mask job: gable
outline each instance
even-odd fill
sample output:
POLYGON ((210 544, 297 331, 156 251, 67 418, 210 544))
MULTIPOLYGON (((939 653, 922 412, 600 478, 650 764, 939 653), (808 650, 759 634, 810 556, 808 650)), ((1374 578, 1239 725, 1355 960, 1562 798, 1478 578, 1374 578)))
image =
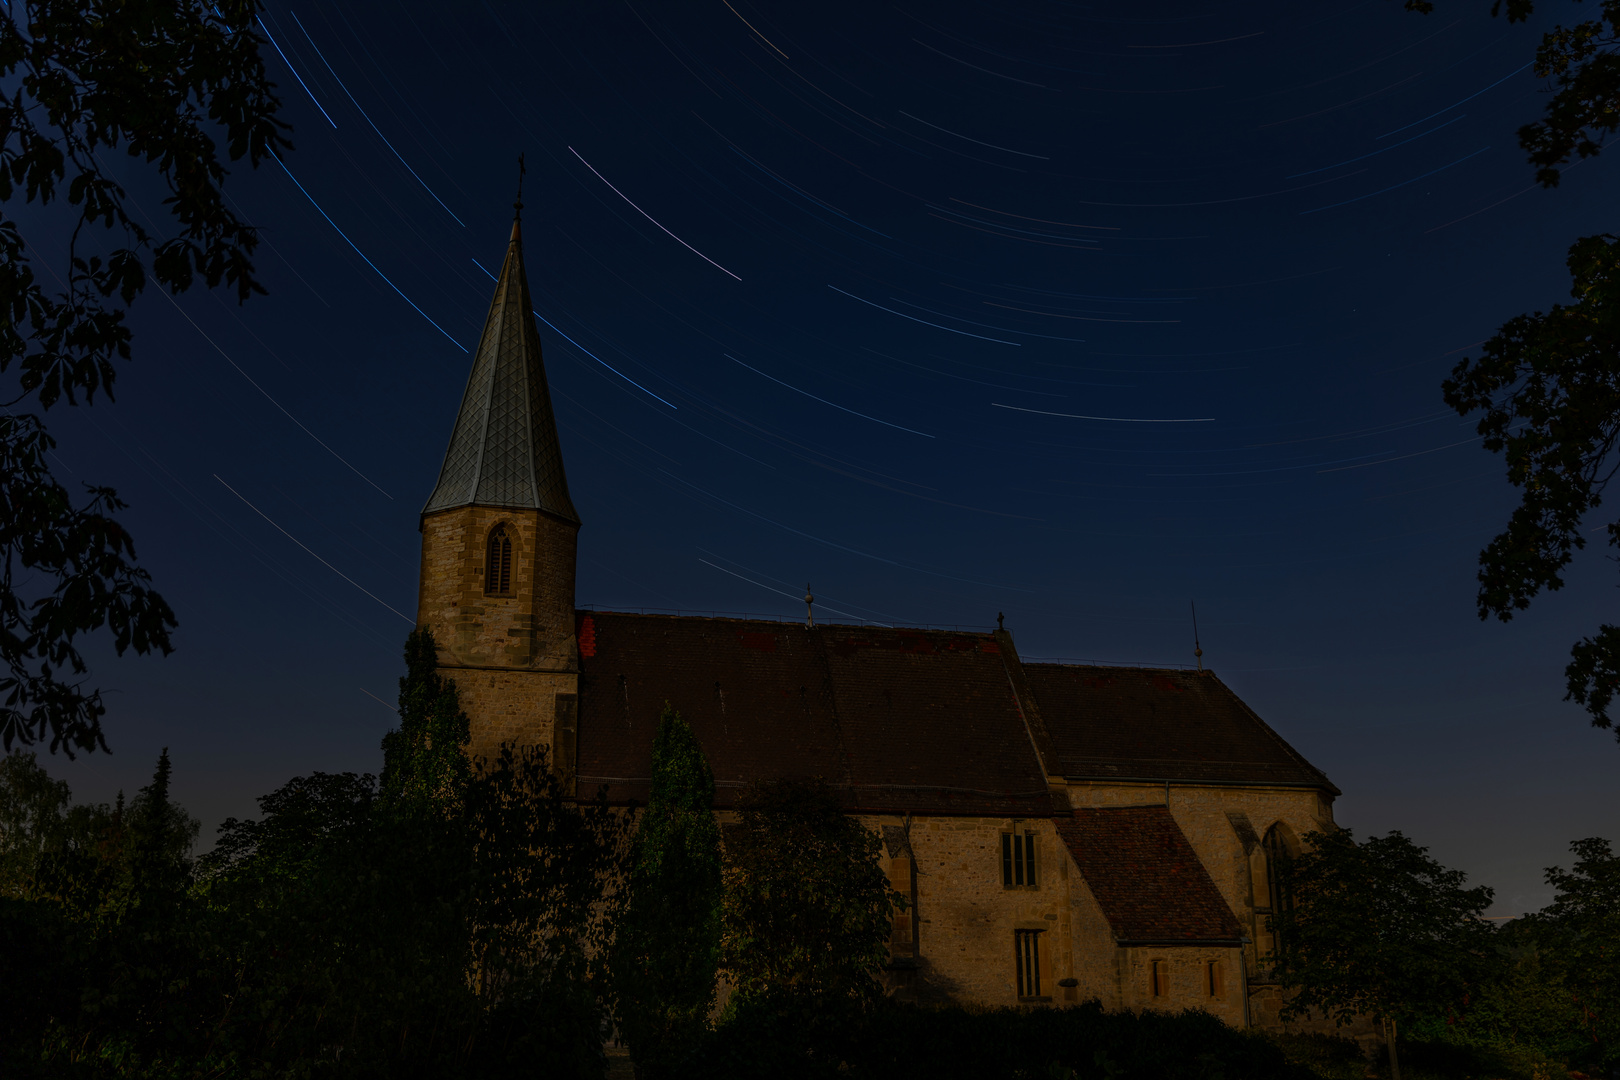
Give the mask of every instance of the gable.
POLYGON ((1022 666, 1059 758, 1053 770, 1073 779, 1116 780, 1169 780, 1301 785, 1322 788, 1337 794, 1338 789, 1266 724, 1211 672, 1141 668, 1027 664, 1022 666))

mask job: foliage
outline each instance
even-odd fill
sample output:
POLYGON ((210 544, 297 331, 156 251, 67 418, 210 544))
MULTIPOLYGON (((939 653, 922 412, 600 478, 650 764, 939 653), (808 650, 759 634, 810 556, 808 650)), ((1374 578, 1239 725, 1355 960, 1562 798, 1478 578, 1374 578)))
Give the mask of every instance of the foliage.
MULTIPOLYGON (((452 739, 416 743, 393 732, 388 745, 408 748, 407 771, 396 756, 385 763, 399 775, 458 778, 437 797, 389 796, 372 776, 320 774, 297 778, 261 799, 258 819, 226 821, 215 848, 195 864, 186 857, 196 826, 168 797, 169 766, 165 754, 150 785, 125 807, 66 807, 67 791, 43 776, 32 756, 14 755, 0 774, 0 812, 13 868, 0 899, 0 945, 6 949, 6 976, 0 979, 0 1075, 101 1077, 276 1076, 498 1077, 552 1073, 586 1077, 603 1073, 601 985, 590 961, 606 949, 608 886, 622 874, 620 817, 603 804, 579 805, 562 788, 541 749, 503 747, 497 759, 470 770, 441 759, 463 753, 452 739), (12 821, 25 821, 31 832, 12 846, 12 821)), ((431 714, 442 730, 466 729, 451 687, 441 684, 423 699, 446 707, 431 714)), ((402 679, 402 713, 409 718, 421 678, 402 679)))
MULTIPOLYGON (((8 973, 9 1001, 4 1001, 4 1044, 11 1061, 0 1060, 21 1072, 63 1070, 92 1057, 108 1057, 127 1066, 148 1059, 176 1033, 190 1029, 199 1018, 195 998, 196 905, 187 894, 191 865, 187 856, 197 834, 197 823, 169 798, 170 762, 164 750, 150 784, 128 805, 65 808, 67 791, 58 785, 36 804, 23 846, 38 853, 9 884, 0 907, 0 938, 18 946, 16 974, 8 973)), ((5 779, 12 791, 41 791, 41 771, 31 756, 16 754, 9 759, 5 779)))
MULTIPOLYGON (((1578 239, 1567 252, 1576 305, 1512 318, 1488 341, 1480 359, 1462 358, 1442 387, 1445 402, 1461 416, 1483 411, 1477 429, 1487 450, 1504 454, 1508 480, 1524 493, 1507 526, 1480 554, 1478 605, 1481 620, 1493 614, 1506 622, 1542 591, 1562 588, 1562 571, 1586 541, 1580 526, 1585 514, 1597 508, 1616 467, 1612 457, 1620 427, 1620 293, 1620 236, 1601 234, 1578 239)), ((1620 130, 1620 0, 1599 0, 1597 16, 1569 27, 1557 26, 1544 34, 1534 60, 1535 74, 1556 84, 1542 119, 1519 129, 1519 142, 1543 187, 1555 187, 1570 162, 1599 155, 1605 138, 1620 130)), ((1605 624, 1575 645, 1566 672, 1567 698, 1585 706, 1595 727, 1611 727, 1608 709, 1620 684, 1620 627, 1605 624)), ((1533 15, 1535 0, 1496 0, 1491 11, 1518 23, 1533 15)), ((1432 0, 1405 0, 1408 11, 1432 12, 1432 0)), ((1620 545, 1619 520, 1608 525, 1610 544, 1620 545)))
POLYGON ((442 804, 452 800, 467 786, 471 768, 464 751, 469 739, 469 721, 459 702, 459 692, 454 682, 439 675, 436 643, 430 629, 417 629, 408 636, 405 647, 406 674, 400 678, 399 711, 400 727, 385 734, 382 745, 384 760, 382 791, 395 802, 439 800, 442 804))
MULTIPOLYGON (((1599 0, 1597 17, 1567 28, 1560 25, 1544 34, 1533 63, 1536 77, 1553 80, 1556 87, 1541 120, 1519 128, 1519 142, 1532 164, 1538 166, 1537 179, 1545 187, 1557 186, 1561 178, 1561 166, 1568 166, 1573 156, 1583 159, 1599 155, 1605 138, 1620 128, 1620 9, 1620 0, 1599 0)), ((1534 0, 1493 0, 1492 16, 1505 12, 1510 22, 1525 22, 1534 12, 1534 0)), ((1405 0, 1405 10, 1429 14, 1434 10, 1433 0, 1405 0)))
POLYGON ((1454 1012, 1495 973, 1492 931, 1479 917, 1493 896, 1490 887, 1463 888, 1466 874, 1445 868, 1397 830, 1356 844, 1349 829, 1307 835, 1307 850, 1296 858, 1280 860, 1279 875, 1289 903, 1268 918, 1279 945, 1270 957, 1277 976, 1290 993, 1284 1016, 1300 1016, 1315 1008, 1343 1024, 1362 1014, 1405 1022, 1424 1016, 1454 1012))
POLYGON ((737 802, 740 824, 727 832, 724 968, 741 996, 788 992, 827 1003, 848 999, 863 1005, 882 996, 878 973, 886 965, 894 911, 906 909, 908 899, 893 891, 877 860, 881 846, 878 835, 844 812, 835 796, 820 782, 778 780, 752 785, 737 802))
POLYGON ((1554 902, 1541 911, 1525 917, 1519 930, 1540 949, 1541 958, 1578 1016, 1576 1027, 1586 1042, 1590 1059, 1610 1068, 1620 1065, 1620 856, 1615 855, 1608 840, 1593 837, 1572 842, 1569 848, 1578 857, 1569 871, 1554 866, 1546 871, 1546 881, 1556 889, 1554 902))
POLYGON ((64 195, 69 221, 65 291, 50 294, 34 275, 33 254, 14 220, 0 214, 0 374, 16 368, 16 381, 0 404, 0 544, 6 561, 0 583, 0 742, 28 745, 50 733, 50 750, 107 749, 99 723, 106 709, 98 691, 80 685, 87 666, 74 639, 109 626, 117 651, 168 651, 175 617, 136 564, 132 540, 110 515, 124 507, 110 488, 88 486, 88 500, 77 507, 44 458, 53 445, 39 417, 11 410, 30 396, 45 410, 61 400, 92 402, 98 390, 111 398, 117 359, 130 357, 132 336, 124 316, 150 278, 176 294, 201 281, 234 288, 240 301, 262 291, 250 259, 258 238, 224 203, 225 166, 216 138, 224 138, 226 157, 256 166, 288 145, 252 28, 258 0, 173 0, 163 3, 126 3, 119 0, 13 0, 0 24, 0 200, 60 206, 64 195), (130 215, 125 191, 102 163, 114 150, 143 163, 164 186, 173 236, 159 237, 130 215), (84 253, 85 229, 94 224, 123 243, 99 254, 84 253))
POLYGON ((776 780, 756 784, 745 790, 736 804, 740 821, 727 829, 722 967, 734 988, 725 1016, 737 1047, 752 1041, 773 1046, 776 1073, 815 1072, 860 1052, 850 1040, 884 996, 879 974, 888 961, 894 911, 906 908, 908 900, 892 890, 878 862, 880 843, 876 834, 845 812, 834 795, 819 781, 776 780))
POLYGON ((708 1080, 768 1076, 792 1080, 840 1077, 859 1080, 923 1075, 938 1080, 1104 1080, 1127 1077, 1137 1080, 1310 1080, 1311 1071, 1290 1063, 1275 1043, 1259 1033, 1237 1029, 1204 1012, 1104 1011, 1096 1001, 1066 1008, 926 1008, 885 1000, 849 1023, 837 1057, 810 1058, 790 1052, 799 1041, 791 1020, 774 1011, 745 1009, 733 1013, 708 1037, 690 1075, 708 1080))
MULTIPOLYGON (((1535 72, 1539 78, 1555 80, 1557 88, 1542 120, 1520 128, 1519 140, 1531 163, 1538 166, 1537 180, 1548 188, 1558 185, 1562 167, 1569 164, 1573 156, 1583 159, 1599 155, 1604 138, 1620 129, 1620 43, 1620 0, 1601 0, 1598 16, 1568 28, 1560 26, 1545 34, 1536 54, 1535 72)), ((1507 0, 1510 20, 1524 20, 1532 12, 1531 0, 1507 0)))
MULTIPOLYGON (((1478 430, 1488 451, 1503 453, 1510 481, 1524 493, 1506 528, 1480 555, 1478 607, 1481 619, 1493 614, 1506 622, 1541 590, 1562 588, 1564 569, 1586 542, 1581 523, 1599 505, 1618 464, 1614 454, 1620 435, 1620 236, 1601 235, 1578 240, 1568 253, 1575 304, 1510 319, 1486 344, 1481 358, 1461 360, 1443 387, 1446 403, 1463 415, 1481 410, 1478 430)), ((1596 726, 1610 727, 1609 706, 1620 683, 1620 628, 1606 625, 1577 645, 1567 671, 1568 695, 1587 707, 1596 726)), ((1620 545, 1619 519, 1608 526, 1610 544, 1620 545)))
POLYGON ((666 703, 653 745, 651 790, 634 839, 626 906, 618 925, 614 957, 614 978, 621 1032, 642 1072, 668 1071, 690 1053, 713 1008, 720 934, 721 868, 718 831, 713 812, 714 780, 698 741, 681 715, 666 703))
POLYGON ((18 896, 32 878, 40 859, 47 851, 58 849, 62 843, 71 796, 67 782, 55 780, 38 764, 35 754, 15 751, 0 759, 0 896, 18 896))
MULTIPOLYGON (((174 614, 162 597, 148 586, 149 574, 135 564, 133 539, 110 515, 126 506, 109 487, 88 487, 89 499, 80 506, 51 474, 46 457, 55 444, 36 416, 0 414, 0 550, 5 556, 0 577, 0 696, 0 738, 8 752, 16 741, 26 746, 51 734, 50 750, 107 749, 98 723, 105 709, 98 690, 86 691, 78 681, 62 678, 65 672, 83 676, 88 667, 75 639, 107 626, 117 652, 171 651, 168 631, 176 626, 174 614), (22 572, 22 580, 41 579, 55 582, 49 592, 29 598, 19 591, 15 570, 22 572)), ((0 351, 0 370, 7 358, 0 351)))

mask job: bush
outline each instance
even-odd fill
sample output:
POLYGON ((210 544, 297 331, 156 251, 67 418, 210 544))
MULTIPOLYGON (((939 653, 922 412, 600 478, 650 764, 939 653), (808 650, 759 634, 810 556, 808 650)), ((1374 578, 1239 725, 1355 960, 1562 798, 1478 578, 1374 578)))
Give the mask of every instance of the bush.
POLYGON ((1126 1076, 1140 1080, 1312 1080, 1312 1071, 1290 1062, 1277 1044, 1259 1033, 1236 1030, 1205 1012, 1159 1013, 1105 1012, 1098 1002, 1058 1009, 996 1009, 930 1008, 885 1001, 868 1011, 820 1014, 811 1002, 755 999, 730 1014, 688 1064, 687 1076, 707 1080, 767 1076, 796 1080, 839 1076, 854 1080, 884 1080, 903 1075, 927 1076, 932 1080, 1106 1080, 1126 1076))

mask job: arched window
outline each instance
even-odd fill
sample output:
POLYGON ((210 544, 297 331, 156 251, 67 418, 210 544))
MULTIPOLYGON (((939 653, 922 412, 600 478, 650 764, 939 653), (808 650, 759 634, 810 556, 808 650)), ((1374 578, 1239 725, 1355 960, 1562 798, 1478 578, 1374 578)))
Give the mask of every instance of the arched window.
POLYGON ((1294 857, 1299 853, 1299 846, 1291 830, 1285 823, 1278 822, 1267 831, 1261 843, 1265 853, 1267 894, 1265 899, 1269 912, 1278 916, 1293 905, 1287 893, 1284 876, 1280 871, 1284 861, 1294 857))
POLYGON ((486 595, 507 595, 511 594, 512 542, 505 524, 495 527, 489 536, 486 558, 486 595))

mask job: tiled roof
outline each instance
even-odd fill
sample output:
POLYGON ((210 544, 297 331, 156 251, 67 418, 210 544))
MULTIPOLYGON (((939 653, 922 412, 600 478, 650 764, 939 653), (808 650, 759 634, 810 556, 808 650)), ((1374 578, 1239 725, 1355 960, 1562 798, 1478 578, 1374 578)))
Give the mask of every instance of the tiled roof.
POLYGON ((1189 944, 1238 941, 1241 935, 1240 925, 1166 806, 1079 808, 1069 817, 1056 818, 1057 830, 1108 921, 1115 938, 1122 943, 1189 944))
POLYGON ((1211 672, 1025 663, 1022 668, 1058 755, 1053 771, 1075 779, 1134 779, 1294 784, 1323 788, 1337 795, 1338 789, 1266 724, 1211 672))
POLYGON ((718 804, 728 806, 741 786, 758 779, 819 776, 835 788, 851 810, 1039 816, 1051 813, 1046 783, 1031 746, 996 642, 992 635, 832 625, 815 627, 748 620, 580 612, 578 619, 581 665, 577 772, 582 796, 605 784, 612 800, 646 799, 653 732, 666 699, 691 723, 715 774, 718 804))
POLYGON ((437 484, 422 513, 428 513, 469 505, 541 510, 577 523, 578 517, 569 495, 523 261, 520 228, 516 221, 437 484))

